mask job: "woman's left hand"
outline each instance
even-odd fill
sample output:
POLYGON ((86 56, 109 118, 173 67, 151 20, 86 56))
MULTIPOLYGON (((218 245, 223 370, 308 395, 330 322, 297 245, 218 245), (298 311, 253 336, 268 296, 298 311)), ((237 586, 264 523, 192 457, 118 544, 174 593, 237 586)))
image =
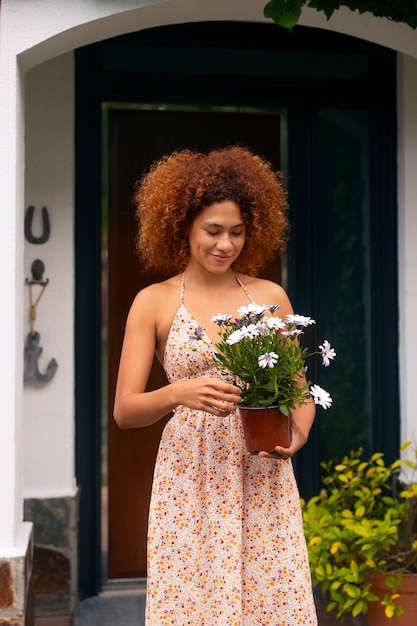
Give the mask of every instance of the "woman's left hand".
POLYGON ((274 448, 274 452, 260 451, 258 456, 266 458, 270 458, 286 460, 291 457, 306 444, 308 438, 298 426, 293 417, 291 420, 291 444, 287 447, 277 446, 274 448))

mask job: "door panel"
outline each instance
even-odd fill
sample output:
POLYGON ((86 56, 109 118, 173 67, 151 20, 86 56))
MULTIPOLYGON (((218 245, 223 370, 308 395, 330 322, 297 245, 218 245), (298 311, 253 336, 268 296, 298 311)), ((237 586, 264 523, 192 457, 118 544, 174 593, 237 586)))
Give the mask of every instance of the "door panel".
MULTIPOLYGON (((108 112, 108 193, 109 209, 108 232, 108 325, 109 350, 108 371, 108 505, 109 509, 108 530, 108 575, 109 579, 146 577, 146 540, 148 511, 154 464, 161 432, 169 416, 149 427, 124 431, 117 427, 112 417, 116 377, 126 317, 130 306, 137 292, 152 282, 159 281, 165 277, 144 270, 135 252, 136 221, 132 197, 134 184, 156 159, 177 149, 188 148, 203 151, 235 143, 246 146, 270 160, 276 169, 280 169, 281 121, 278 113, 262 113, 141 110, 137 108, 110 108, 108 112)), ((167 383, 160 364, 155 360, 148 387, 152 389, 167 383)), ((265 269, 262 275, 280 283, 280 264, 278 258, 265 269)))

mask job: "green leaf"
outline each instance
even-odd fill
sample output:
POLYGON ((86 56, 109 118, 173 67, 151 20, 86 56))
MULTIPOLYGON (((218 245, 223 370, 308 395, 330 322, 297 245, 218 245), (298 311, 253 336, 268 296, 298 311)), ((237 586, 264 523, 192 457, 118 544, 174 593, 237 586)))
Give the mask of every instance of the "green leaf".
POLYGON ((356 617, 361 614, 361 613, 366 614, 367 610, 367 603, 363 600, 358 600, 355 604, 352 609, 352 617, 356 617))
POLYGON ((264 16, 273 20, 277 24, 287 29, 291 32, 292 28, 296 25, 300 17, 302 8, 306 1, 307 0, 270 0, 264 8, 264 16))
POLYGON ((367 603, 368 602, 375 602, 380 600, 380 599, 377 595, 370 593, 369 592, 366 596, 367 603))
POLYGON ((340 7, 341 2, 338 0, 311 0, 308 4, 309 7, 318 9, 316 11, 323 11, 325 14, 328 21, 332 15, 333 15, 334 11, 340 7))
POLYGON ((345 584, 344 590, 347 594, 349 596, 353 599, 356 599, 360 594, 360 589, 357 587, 353 585, 347 584, 346 586, 345 584))
POLYGON ((279 405, 279 409, 285 416, 289 416, 290 415, 290 411, 288 406, 283 404, 281 404, 279 405))
POLYGON ((358 519, 359 518, 363 517, 366 511, 365 506, 361 505, 357 507, 355 511, 355 515, 358 519))

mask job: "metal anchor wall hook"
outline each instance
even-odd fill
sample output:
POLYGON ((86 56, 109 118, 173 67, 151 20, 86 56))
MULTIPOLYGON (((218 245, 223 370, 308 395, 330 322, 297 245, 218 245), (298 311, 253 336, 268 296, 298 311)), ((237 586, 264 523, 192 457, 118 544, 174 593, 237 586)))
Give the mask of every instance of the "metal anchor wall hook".
POLYGON ((25 349, 25 359, 24 382, 27 382, 33 380, 46 383, 51 380, 55 374, 58 364, 56 360, 52 358, 47 367, 46 373, 42 374, 39 370, 38 365, 38 360, 42 352, 42 349, 39 345, 40 337, 39 333, 35 331, 32 335, 30 332, 27 336, 27 343, 25 349))
POLYGON ((39 345, 40 339, 39 333, 35 331, 34 326, 36 318, 36 308, 50 280, 42 278, 45 268, 44 263, 39 259, 35 259, 31 265, 32 276, 31 280, 26 279, 26 283, 29 287, 30 293, 30 311, 31 331, 27 336, 24 355, 25 359, 24 382, 32 380, 40 382, 47 382, 51 380, 55 374, 58 364, 54 358, 50 361, 47 367, 46 373, 42 374, 39 370, 38 365, 38 359, 42 353, 42 349, 39 345), (33 286, 40 286, 41 290, 37 298, 34 302, 32 290, 33 286))
POLYGON ((42 215, 43 231, 42 235, 37 237, 33 235, 32 230, 32 225, 35 207, 30 205, 26 211, 24 225, 25 233, 25 237, 29 243, 36 244, 42 244, 49 240, 50 232, 50 224, 49 215, 46 207, 42 207, 42 215))

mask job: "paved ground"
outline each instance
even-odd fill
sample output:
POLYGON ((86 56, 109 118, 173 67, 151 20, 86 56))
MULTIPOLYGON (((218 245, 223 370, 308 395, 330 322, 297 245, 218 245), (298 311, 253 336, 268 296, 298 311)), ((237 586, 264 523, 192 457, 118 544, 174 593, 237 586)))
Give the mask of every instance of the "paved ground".
POLYGON ((118 592, 106 592, 97 597, 90 598, 80 603, 77 608, 74 617, 74 626, 144 626, 145 595, 144 591, 135 592, 131 591, 127 592, 118 592))
MULTIPOLYGON (((123 591, 107 591, 97 597, 90 598, 80 603, 76 610, 74 618, 74 626, 144 626, 145 594, 145 590, 133 591, 135 590, 123 591)), ((319 626, 355 626, 366 626, 366 619, 362 617, 355 620, 350 617, 346 618, 343 623, 336 619, 335 615, 327 613, 319 601, 318 609, 319 626)))

